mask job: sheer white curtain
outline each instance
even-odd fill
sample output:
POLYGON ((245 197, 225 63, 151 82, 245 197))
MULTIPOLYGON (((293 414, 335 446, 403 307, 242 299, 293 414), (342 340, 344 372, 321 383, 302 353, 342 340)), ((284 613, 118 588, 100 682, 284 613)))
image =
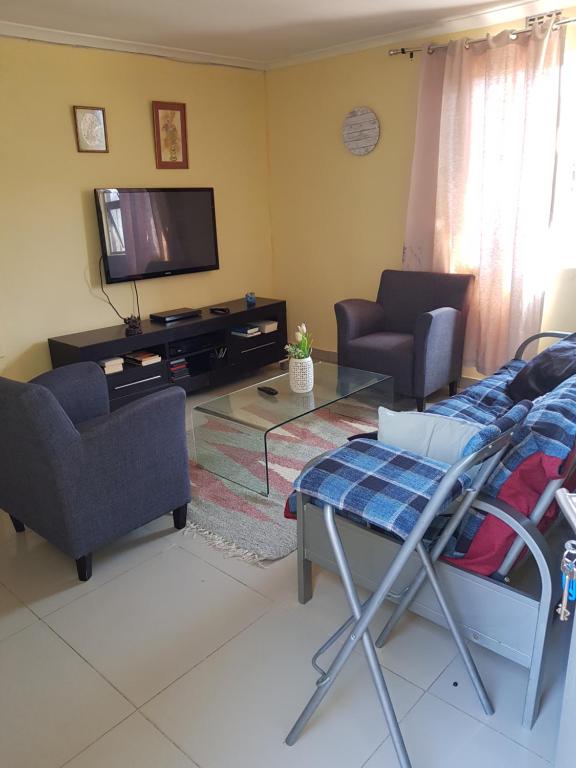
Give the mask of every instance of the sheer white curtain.
POLYGON ((544 26, 512 40, 508 31, 468 47, 463 39, 451 42, 447 49, 424 55, 404 254, 404 268, 449 272, 470 272, 476 276, 465 345, 465 362, 488 374, 510 357, 520 340, 540 329, 546 272, 549 268, 550 226, 554 187, 560 95, 560 78, 565 34, 544 26))

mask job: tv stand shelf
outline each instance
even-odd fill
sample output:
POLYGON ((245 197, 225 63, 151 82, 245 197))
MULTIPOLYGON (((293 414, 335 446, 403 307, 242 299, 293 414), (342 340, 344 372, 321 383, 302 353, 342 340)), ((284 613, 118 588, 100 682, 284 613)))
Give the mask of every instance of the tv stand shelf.
POLYGON ((287 342, 286 317, 286 302, 280 300, 257 298, 255 307, 247 307, 244 298, 218 304, 230 308, 230 314, 211 314, 208 307, 202 307, 201 316, 163 324, 146 320, 142 321, 142 334, 126 337, 123 325, 119 325, 56 337, 48 340, 53 367, 84 361, 95 361, 143 350, 151 351, 160 355, 161 362, 145 366, 124 364, 124 371, 107 376, 112 409, 116 408, 133 399, 168 386, 179 385, 189 393, 208 386, 217 386, 265 365, 282 360, 285 356, 284 346, 287 342), (246 338, 230 333, 234 327, 266 320, 275 320, 278 324, 278 331, 246 338), (173 366, 183 366, 177 374, 173 372, 173 366), (184 371, 185 378, 175 378, 184 371))

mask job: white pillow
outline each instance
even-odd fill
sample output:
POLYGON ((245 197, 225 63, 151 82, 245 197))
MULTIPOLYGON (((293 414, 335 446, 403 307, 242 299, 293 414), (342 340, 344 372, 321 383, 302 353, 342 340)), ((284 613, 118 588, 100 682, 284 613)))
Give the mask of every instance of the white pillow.
POLYGON ((415 412, 396 412, 381 406, 378 410, 379 417, 378 440, 390 446, 411 451, 452 465, 462 458, 462 453, 469 440, 482 429, 482 425, 475 425, 453 417, 415 412))

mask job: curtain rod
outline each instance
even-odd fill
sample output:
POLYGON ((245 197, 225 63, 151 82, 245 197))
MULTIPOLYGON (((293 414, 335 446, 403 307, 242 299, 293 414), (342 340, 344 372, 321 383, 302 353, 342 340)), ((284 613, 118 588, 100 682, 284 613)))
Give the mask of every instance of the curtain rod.
MULTIPOLYGON (((425 48, 419 47, 407 48, 409 47, 403 47, 389 50, 388 53, 391 56, 402 55, 409 55, 412 60, 414 54, 425 50, 429 53, 433 53, 436 50, 444 49, 448 48, 448 44, 436 44, 432 43, 425 48)), ((565 19, 559 19, 553 23, 553 29, 576 22, 576 17, 565 19)), ((516 35, 532 33, 535 25, 532 25, 520 30, 513 30, 509 33, 513 39, 516 35)), ((466 45, 474 44, 484 42, 488 39, 487 35, 480 38, 466 40, 466 45)))

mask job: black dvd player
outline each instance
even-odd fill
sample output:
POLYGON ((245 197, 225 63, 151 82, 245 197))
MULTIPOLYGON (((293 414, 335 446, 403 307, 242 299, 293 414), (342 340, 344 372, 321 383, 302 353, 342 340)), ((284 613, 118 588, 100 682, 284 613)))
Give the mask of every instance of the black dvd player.
POLYGON ((202 314, 200 309, 184 308, 179 308, 151 314, 150 315, 150 320, 156 322, 162 323, 164 324, 180 320, 198 317, 202 314))

